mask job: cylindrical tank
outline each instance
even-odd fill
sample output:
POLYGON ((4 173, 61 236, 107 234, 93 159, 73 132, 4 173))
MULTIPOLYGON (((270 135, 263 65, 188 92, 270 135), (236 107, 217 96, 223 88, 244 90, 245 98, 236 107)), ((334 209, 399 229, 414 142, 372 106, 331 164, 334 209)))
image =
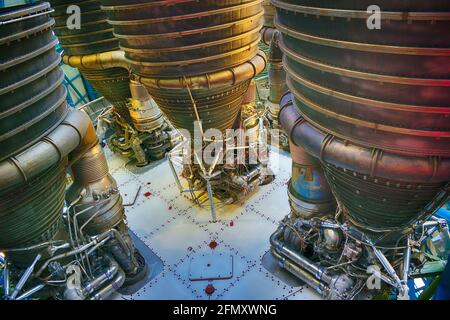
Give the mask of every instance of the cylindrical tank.
POLYGON ((277 9, 275 25, 283 34, 280 45, 283 51, 288 86, 293 95, 294 104, 281 110, 279 118, 293 141, 321 160, 328 180, 349 221, 363 229, 380 233, 382 238, 386 232, 403 230, 420 218, 420 212, 444 183, 450 180, 450 32, 450 3, 446 1, 378 1, 377 5, 382 10, 379 30, 372 23, 372 1, 272 0, 277 9))
MULTIPOLYGON (((112 51, 119 49, 119 40, 114 36, 112 27, 108 24, 106 12, 102 11, 100 1, 92 0, 77 2, 69 0, 50 0, 51 4, 54 11, 53 15, 55 19, 56 23, 54 30, 60 42, 65 54, 71 56, 80 56, 112 51), (72 5, 78 6, 80 10, 80 17, 81 21, 79 30, 67 24, 74 22, 69 18, 73 16, 75 11, 69 10, 72 5)), ((115 106, 120 115, 129 120, 127 108, 127 102, 131 95, 129 87, 129 73, 126 69, 117 67, 104 69, 95 70, 84 68, 78 68, 83 76, 88 79, 92 86, 110 102, 115 106)))
POLYGON ((224 131, 232 126, 241 106, 243 96, 257 68, 244 74, 235 73, 235 68, 247 64, 257 55, 260 38, 259 30, 262 26, 262 0, 198 1, 142 1, 102 0, 103 9, 108 12, 109 20, 131 66, 132 72, 141 77, 140 81, 144 84, 161 109, 176 127, 187 129, 194 135, 194 121, 201 120, 204 132, 209 128, 215 128, 224 131), (207 80, 200 85, 197 80, 202 77, 207 80))

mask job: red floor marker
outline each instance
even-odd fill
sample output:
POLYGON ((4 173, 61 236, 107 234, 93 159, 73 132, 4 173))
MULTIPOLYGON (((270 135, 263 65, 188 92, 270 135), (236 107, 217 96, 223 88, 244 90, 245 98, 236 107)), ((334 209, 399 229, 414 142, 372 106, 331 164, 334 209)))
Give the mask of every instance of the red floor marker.
POLYGON ((215 241, 211 241, 213 242, 210 242, 209 246, 211 249, 215 249, 218 245, 219 244, 215 241))
POLYGON ((212 284, 208 284, 205 289, 205 293, 209 295, 211 295, 215 292, 215 288, 212 284))

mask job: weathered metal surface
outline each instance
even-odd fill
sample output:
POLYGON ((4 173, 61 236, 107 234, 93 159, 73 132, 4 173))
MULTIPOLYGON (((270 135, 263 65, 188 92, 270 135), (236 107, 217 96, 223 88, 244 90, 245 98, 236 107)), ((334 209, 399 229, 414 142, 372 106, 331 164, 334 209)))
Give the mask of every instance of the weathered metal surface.
POLYGON ((124 51, 133 73, 137 74, 161 109, 176 127, 188 129, 193 135, 194 129, 194 121, 201 120, 205 131, 209 128, 224 130, 230 128, 237 116, 248 82, 257 72, 258 68, 251 64, 252 70, 238 73, 233 68, 248 64, 257 54, 263 15, 262 0, 203 1, 199 3, 191 0, 162 2, 145 1, 102 0, 102 8, 108 12, 109 20, 113 27, 115 36, 119 38, 121 47, 124 51), (172 88, 168 88, 161 84, 170 79, 174 79, 172 88), (198 80, 202 77, 206 78, 206 85, 198 86, 198 80))
POLYGON ((418 218, 422 208, 432 199, 442 184, 450 179, 450 90, 450 38, 448 32, 450 25, 450 4, 446 1, 381 1, 381 29, 370 30, 367 26, 369 1, 292 1, 272 0, 277 9, 275 24, 282 34, 280 46, 284 54, 284 65, 288 75, 287 84, 293 95, 293 105, 285 95, 279 118, 293 140, 323 162, 326 175, 335 195, 344 207, 344 212, 353 223, 365 229, 379 232, 401 230, 409 226, 418 218))
POLYGON ((130 80, 129 77, 129 73, 126 69, 120 68, 110 68, 108 69, 97 70, 89 69, 80 69, 80 71, 87 80, 91 83, 95 90, 102 94, 115 108, 121 116, 129 121, 130 117, 127 105, 128 101, 131 97, 131 94, 129 84, 130 80))
POLYGON ((27 148, 52 130, 64 119, 68 110, 65 101, 66 91, 62 83, 64 77, 63 73, 59 68, 60 57, 55 49, 57 41, 51 30, 54 21, 50 16, 50 8, 47 2, 39 5, 25 7, 4 9, 0 11, 0 44, 2 48, 0 55, 0 102, 0 161, 27 148))
POLYGON ((202 126, 205 131, 210 128, 215 128, 224 131, 232 127, 241 107, 243 97, 248 88, 249 82, 247 81, 227 88, 196 90, 191 90, 193 101, 187 90, 172 90, 148 88, 149 92, 174 126, 178 128, 184 128, 189 129, 192 137, 194 137, 195 126, 193 121, 197 121, 196 110, 199 117, 202 121, 202 126), (195 110, 192 102, 195 101, 195 110))
POLYGON ((332 10, 325 11, 323 2, 309 2, 311 7, 302 6, 303 2, 292 3, 276 0, 274 4, 279 7, 276 25, 283 34, 280 45, 285 55, 285 67, 289 75, 289 86, 304 117, 318 128, 340 138, 350 140, 366 146, 409 155, 434 156, 450 156, 450 106, 449 76, 450 60, 450 39, 448 32, 450 25, 450 5, 437 1, 424 7, 408 2, 409 6, 392 5, 392 7, 404 7, 426 16, 426 8, 441 12, 430 12, 426 20, 417 21, 413 12, 401 18, 402 12, 397 12, 398 18, 390 21, 382 20, 380 30, 369 30, 366 24, 367 12, 352 13, 350 3, 342 11, 332 10))
MULTIPOLYGON (((39 244, 46 241, 52 240, 58 230, 60 223, 64 200, 66 180, 65 162, 62 162, 50 168, 34 179, 23 185, 7 190, 0 195, 0 250, 27 247, 39 244)), ((29 259, 33 259, 37 251, 29 250, 31 251, 14 251, 9 253, 10 260, 16 263, 29 263, 29 259)))
POLYGON ((107 16, 105 12, 100 9, 100 1, 94 0, 76 2, 68 0, 52 0, 50 2, 55 12, 52 14, 55 18, 56 24, 54 30, 59 39, 66 54, 71 55, 84 55, 93 53, 110 51, 119 49, 119 41, 114 37, 112 28, 107 21, 107 16), (73 5, 77 5, 80 9, 80 28, 68 27, 68 23, 73 22, 70 18, 75 13, 66 9, 73 5))
MULTIPOLYGON (((100 1, 92 0, 75 3, 70 0, 51 0, 52 8, 56 11, 52 14, 56 22, 54 30, 64 50, 64 54, 71 56, 81 56, 117 50, 119 49, 119 40, 114 36, 112 26, 107 23, 107 14, 101 8, 100 1), (80 28, 68 28, 69 17, 74 14, 66 9, 75 4, 80 7, 80 28)), ((129 85, 129 72, 123 68, 92 69, 83 68, 79 68, 80 72, 85 76, 96 90, 115 106, 120 115, 129 120, 129 114, 127 110, 127 101, 131 96, 129 85)))
POLYGON ((236 0, 223 2, 213 1, 202 1, 201 4, 195 1, 160 2, 143 1, 103 0, 102 5, 109 15, 109 21, 114 27, 115 34, 120 40, 121 45, 132 65, 133 70, 140 75, 165 77, 178 76, 187 76, 215 71, 240 64, 251 59, 258 51, 259 33, 262 13, 261 0, 236 0))
POLYGON ((275 8, 271 2, 270 0, 265 0, 263 1, 264 15, 264 26, 274 28, 273 19, 274 21, 275 13, 275 8))

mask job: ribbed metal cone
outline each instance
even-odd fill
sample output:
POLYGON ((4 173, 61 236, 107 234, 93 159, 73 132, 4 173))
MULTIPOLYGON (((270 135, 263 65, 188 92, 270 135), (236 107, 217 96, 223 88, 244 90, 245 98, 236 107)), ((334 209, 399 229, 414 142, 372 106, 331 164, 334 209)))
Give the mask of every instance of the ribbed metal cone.
POLYGON ((57 41, 51 30, 54 20, 50 17, 49 4, 44 3, 38 5, 25 7, 4 9, 0 10, 0 44, 2 48, 0 54, 0 161, 20 152, 40 139, 60 124, 67 114, 68 110, 65 100, 66 96, 66 90, 62 84, 64 77, 63 72, 59 67, 60 57, 55 48, 57 41))
MULTIPOLYGON (((0 44, 3 48, 0 52, 0 71, 2 75, 0 79, 0 161, 14 156, 31 147, 58 126, 64 119, 69 111, 66 102, 66 90, 63 85, 64 74, 59 67, 61 58, 54 48, 58 42, 51 29, 55 21, 50 16, 50 6, 47 2, 38 4, 0 10, 0 44)), ((0 251, 7 249, 28 247, 53 239, 58 231, 63 207, 66 182, 66 162, 63 158, 61 161, 44 172, 20 185, 3 190, 0 195, 0 251)), ((8 253, 9 258, 16 263, 27 263, 35 257, 36 251, 19 251, 8 253)), ((24 176, 29 175, 24 167, 24 176)))
POLYGON ((224 85, 212 89, 193 87, 189 88, 183 84, 183 78, 193 76, 204 75, 238 66, 252 59, 257 54, 260 37, 259 31, 262 26, 262 0, 201 1, 142 1, 102 0, 102 8, 108 12, 109 21, 112 25, 134 73, 139 76, 156 79, 179 78, 181 84, 179 88, 146 87, 152 96, 166 115, 176 127, 188 129, 193 135, 194 127, 193 121, 197 120, 196 112, 203 124, 203 129, 216 128, 223 131, 231 127, 240 109, 243 94, 247 89, 249 79, 239 80, 232 86, 224 85))
POLYGON ((102 94, 115 108, 120 115, 128 121, 131 121, 127 105, 128 101, 131 98, 129 72, 123 68, 110 68, 102 70, 84 69, 80 69, 80 71, 87 80, 88 80, 95 90, 102 94))
MULTIPOLYGON (((50 168, 31 181, 13 189, 7 190, 0 195, 0 249, 11 249, 28 247, 52 240, 58 231, 61 220, 61 215, 64 204, 64 198, 66 186, 66 179, 65 162, 62 162, 50 168)), ((32 251, 25 252, 11 252, 9 256, 15 263, 28 262, 33 259, 36 252, 32 251)))
POLYGON ((272 0, 277 9, 275 25, 282 33, 281 48, 284 54, 284 66, 288 75, 287 83, 294 97, 294 104, 304 120, 294 126, 295 138, 310 152, 323 161, 326 175, 337 198, 343 205, 349 219, 367 230, 396 230, 409 226, 417 219, 422 208, 433 198, 440 186, 450 179, 450 89, 450 36, 450 3, 446 1, 378 1, 377 5, 383 9, 381 16, 381 29, 370 30, 367 25, 370 14, 366 11, 371 1, 292 1, 272 0))
MULTIPOLYGON (((204 131, 213 128, 223 131, 232 127, 242 105, 243 97, 249 85, 249 81, 246 81, 227 88, 196 90, 191 91, 199 117, 202 121, 202 127, 204 131)), ((175 127, 189 130, 192 138, 194 136, 194 123, 197 119, 192 105, 192 101, 187 90, 176 90, 148 88, 150 95, 152 95, 162 111, 166 114, 168 118, 175 127)))
POLYGON ((54 11, 53 15, 55 19, 56 23, 54 30, 60 41, 66 54, 71 55, 84 55, 115 50, 119 49, 119 41, 114 37, 112 28, 107 21, 107 14, 101 10, 101 6, 100 1, 94 0, 76 2, 69 0, 51 0, 50 2, 54 11), (80 28, 69 28, 68 23, 74 22, 69 19, 73 15, 73 11, 67 10, 70 6, 77 5, 80 9, 80 28))
MULTIPOLYGON (((56 11, 52 14, 56 22, 54 30, 66 55, 85 55, 106 52, 115 50, 119 50, 119 40, 114 36, 112 26, 108 24, 106 12, 102 11, 100 1, 92 0, 75 3, 70 0, 51 0, 52 8, 56 11), (67 13, 67 9, 75 4, 80 8, 81 18, 80 29, 72 28, 68 28, 67 24, 69 17, 74 13, 67 13)), ((131 95, 129 87, 129 73, 126 69, 120 68, 111 68, 94 70, 90 69, 79 69, 83 76, 91 83, 95 90, 105 97, 112 104, 113 104, 121 116, 129 121, 129 114, 127 108, 127 103, 131 95)))

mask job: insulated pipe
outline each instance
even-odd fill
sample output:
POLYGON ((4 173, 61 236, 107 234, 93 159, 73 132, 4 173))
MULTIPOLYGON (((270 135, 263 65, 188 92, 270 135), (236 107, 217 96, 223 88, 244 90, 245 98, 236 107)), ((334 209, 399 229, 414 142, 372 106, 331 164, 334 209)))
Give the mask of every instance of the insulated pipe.
POLYGON ((117 68, 115 67, 123 68, 129 70, 130 68, 129 64, 125 58, 125 52, 120 50, 91 54, 85 55, 69 55, 65 54, 63 57, 63 62, 68 65, 80 69, 100 69, 117 68))
POLYGON ((84 143, 88 143, 92 140, 92 136, 95 135, 95 131, 88 115, 81 111, 71 109, 62 123, 53 131, 34 145, 19 154, 1 162, 0 163, 0 191, 16 186, 31 180, 45 170, 61 161, 72 151, 84 143))
MULTIPOLYGON (((154 78, 142 76, 135 76, 135 80, 149 87, 161 89, 185 89, 187 84, 192 89, 211 89, 229 85, 233 85, 239 82, 251 79, 266 68, 267 62, 264 52, 259 51, 257 55, 250 60, 238 66, 215 72, 188 77, 168 78, 154 78)), ((130 68, 130 66, 124 55, 124 51, 113 51, 104 53, 81 56, 75 56, 63 55, 63 62, 75 68, 94 69, 102 69, 115 67, 130 68)))
POLYGON ((431 158, 406 156, 387 152, 379 152, 378 156, 374 149, 365 147, 328 135, 309 124, 294 105, 292 101, 292 95, 288 92, 282 97, 281 104, 281 109, 279 115, 280 123, 294 144, 300 145, 309 153, 315 157, 323 161, 339 167, 343 169, 354 171, 371 177, 375 176, 380 178, 410 182, 424 181, 427 183, 440 183, 448 181, 450 177, 450 158, 445 158, 435 159, 431 158))
POLYGON ((276 30, 274 27, 270 27, 264 26, 263 27, 261 30, 261 41, 266 45, 270 45, 271 42, 273 38, 273 35, 276 30))
POLYGON ((149 87, 157 89, 186 89, 186 85, 191 89, 211 89, 220 88, 233 85, 251 79, 266 68, 267 61, 264 52, 259 51, 253 58, 237 66, 214 72, 187 77, 161 78, 154 78, 142 76, 137 76, 136 80, 149 87))

